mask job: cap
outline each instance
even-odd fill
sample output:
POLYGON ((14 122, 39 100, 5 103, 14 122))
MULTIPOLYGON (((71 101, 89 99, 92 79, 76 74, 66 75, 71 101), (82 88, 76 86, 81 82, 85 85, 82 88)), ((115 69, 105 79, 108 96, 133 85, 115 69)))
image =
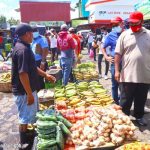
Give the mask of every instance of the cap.
POLYGON ((61 30, 68 30, 68 26, 66 24, 62 24, 64 25, 61 25, 61 30))
POLYGON ((25 34, 27 33, 25 32, 32 32, 33 30, 33 29, 29 24, 25 23, 22 23, 20 24, 16 27, 15 32, 19 37, 24 35, 25 34))
POLYGON ((113 24, 117 24, 123 22, 123 19, 121 17, 117 16, 117 17, 111 19, 111 23, 113 24))
POLYGON ((50 32, 55 32, 55 29, 51 28, 53 29, 50 29, 50 32))
POLYGON ((128 21, 131 22, 136 23, 142 20, 143 22, 143 13, 136 11, 132 13, 131 13, 128 21))
POLYGON ((70 27, 69 30, 69 32, 74 32, 76 30, 72 27, 70 27))

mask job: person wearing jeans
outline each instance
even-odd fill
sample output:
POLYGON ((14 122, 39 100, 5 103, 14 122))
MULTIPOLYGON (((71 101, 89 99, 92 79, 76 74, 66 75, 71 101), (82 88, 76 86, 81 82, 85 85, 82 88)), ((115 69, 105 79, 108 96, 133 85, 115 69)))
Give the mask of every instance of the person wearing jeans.
POLYGON ((104 56, 107 61, 111 63, 111 73, 112 89, 112 96, 116 104, 119 104, 118 88, 118 84, 116 80, 115 79, 115 68, 114 63, 115 49, 117 41, 120 35, 123 30, 123 22, 122 24, 123 20, 119 17, 117 17, 111 20, 112 27, 112 30, 108 35, 105 40, 104 43, 102 50, 104 56), (106 51, 107 46, 108 47, 110 47, 110 54, 108 55, 106 51))
POLYGON ((60 60, 61 68, 62 68, 63 80, 63 85, 66 85, 68 83, 70 75, 72 68, 73 58, 63 58, 63 56, 60 60))
POLYGON ((70 75, 73 61, 74 54, 74 50, 76 46, 74 40, 71 35, 67 32, 68 30, 68 28, 66 24, 63 24, 61 27, 61 32, 58 33, 57 43, 58 45, 58 49, 59 49, 61 53, 60 64, 62 69, 63 77, 63 85, 67 85, 69 80, 70 75))

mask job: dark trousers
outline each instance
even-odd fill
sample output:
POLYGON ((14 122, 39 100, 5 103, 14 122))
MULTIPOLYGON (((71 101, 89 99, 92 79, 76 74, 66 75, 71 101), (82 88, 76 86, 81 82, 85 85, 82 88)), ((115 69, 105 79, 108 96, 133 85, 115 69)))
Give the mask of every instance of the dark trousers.
POLYGON ((96 61, 96 48, 92 48, 94 55, 94 61, 96 61))
MULTIPOLYGON (((45 88, 44 78, 42 76, 38 75, 38 91, 42 89, 46 89, 45 88)), ((38 60, 37 62, 36 60, 36 64, 39 68, 40 67, 41 61, 42 60, 38 60)), ((43 70, 46 71, 46 70, 47 69, 43 70)))
MULTIPOLYGON (((98 66, 99 74, 102 74, 101 69, 102 68, 101 65, 102 67, 101 63, 102 65, 103 54, 99 54, 98 57, 98 66)), ((105 58, 105 75, 109 74, 108 73, 109 67, 109 63, 105 58)))
POLYGON ((122 107, 123 112, 127 115, 130 115, 130 111, 133 101, 134 103, 134 117, 137 118, 142 118, 144 114, 144 108, 147 98, 148 91, 149 87, 149 84, 137 83, 122 83, 123 85, 124 90, 125 94, 125 98, 126 97, 124 101, 122 100, 121 99, 120 104, 122 107))
POLYGON ((54 62, 56 57, 57 60, 58 56, 58 54, 57 50, 58 52, 57 48, 51 48, 52 56, 52 62, 54 62))

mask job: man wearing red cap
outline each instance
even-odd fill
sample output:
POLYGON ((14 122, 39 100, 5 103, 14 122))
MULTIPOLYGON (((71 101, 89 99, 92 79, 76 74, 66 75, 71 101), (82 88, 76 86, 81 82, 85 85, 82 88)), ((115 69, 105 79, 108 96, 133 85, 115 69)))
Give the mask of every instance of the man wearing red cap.
POLYGON ((116 104, 119 104, 118 87, 118 83, 115 79, 115 70, 114 61, 115 51, 116 43, 120 35, 123 30, 123 22, 122 18, 118 17, 117 17, 111 20, 112 27, 112 30, 108 35, 105 40, 104 43, 102 51, 104 56, 107 61, 111 63, 111 72, 112 78, 111 76, 112 84, 112 96, 116 104), (106 50, 107 47, 110 47, 110 51, 109 55, 107 55, 106 50))
POLYGON ((134 12, 130 14, 129 21, 130 29, 123 32, 119 38, 117 42, 116 48, 115 51, 115 77, 117 81, 122 83, 125 91, 126 100, 121 102, 122 109, 125 114, 130 115, 130 111, 132 104, 133 101, 134 103, 134 116, 136 120, 139 125, 146 125, 146 121, 143 119, 144 113, 144 108, 147 97, 150 80, 150 43, 149 45, 150 37, 150 31, 142 27, 143 21, 143 14, 140 12, 134 12), (122 62, 122 69, 123 70, 119 71, 119 65, 121 60, 122 62))

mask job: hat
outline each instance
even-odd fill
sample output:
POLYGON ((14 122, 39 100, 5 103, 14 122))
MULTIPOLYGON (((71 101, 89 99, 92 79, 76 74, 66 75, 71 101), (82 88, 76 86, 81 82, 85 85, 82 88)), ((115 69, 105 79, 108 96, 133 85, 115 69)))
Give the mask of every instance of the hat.
POLYGON ((55 32, 56 31, 53 27, 51 30, 50 28, 50 32, 55 32))
POLYGON ((136 11, 132 13, 131 13, 128 21, 131 22, 136 23, 142 20, 143 22, 143 14, 140 12, 136 11))
POLYGON ((62 24, 64 25, 61 25, 61 30, 68 30, 68 26, 66 24, 62 24))
POLYGON ((76 30, 72 27, 70 27, 69 30, 69 32, 74 32, 76 30))
POLYGON ((27 31, 28 32, 32 32, 33 30, 33 29, 29 24, 25 23, 22 23, 20 24, 16 27, 15 32, 19 37, 25 35, 27 31))
POLYGON ((117 16, 117 17, 111 19, 111 23, 113 24, 117 24, 123 22, 123 19, 121 17, 117 16))

